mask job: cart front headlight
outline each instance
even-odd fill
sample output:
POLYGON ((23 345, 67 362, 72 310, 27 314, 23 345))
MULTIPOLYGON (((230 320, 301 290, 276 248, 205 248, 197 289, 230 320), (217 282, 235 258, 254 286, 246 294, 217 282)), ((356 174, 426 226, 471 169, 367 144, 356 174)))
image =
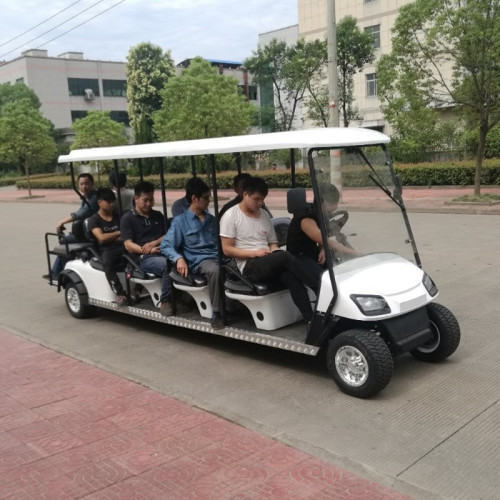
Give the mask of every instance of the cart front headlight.
POLYGON ((380 296, 372 295, 351 295, 351 298, 356 304, 362 313, 367 316, 372 316, 384 314, 387 314, 391 312, 390 308, 384 298, 380 296))
POLYGON ((422 281, 423 284, 430 296, 434 297, 438 292, 438 288, 437 287, 433 281, 427 273, 424 273, 424 275, 422 281))

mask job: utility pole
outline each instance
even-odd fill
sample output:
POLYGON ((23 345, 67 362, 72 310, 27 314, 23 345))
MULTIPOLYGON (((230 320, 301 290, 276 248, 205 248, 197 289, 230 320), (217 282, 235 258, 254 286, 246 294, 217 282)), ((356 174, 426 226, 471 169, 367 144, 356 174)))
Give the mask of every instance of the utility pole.
MULTIPOLYGON (((328 77, 329 103, 329 127, 339 127, 338 86, 337 51, 336 23, 335 6, 335 0, 327 0, 327 33, 328 77)), ((330 150, 330 179, 332 184, 336 186, 340 193, 342 193, 342 180, 340 154, 338 150, 330 150)))
POLYGON ((327 0, 327 27, 328 71, 329 108, 329 127, 339 127, 338 91, 337 50, 336 24, 335 5, 335 0, 327 0))

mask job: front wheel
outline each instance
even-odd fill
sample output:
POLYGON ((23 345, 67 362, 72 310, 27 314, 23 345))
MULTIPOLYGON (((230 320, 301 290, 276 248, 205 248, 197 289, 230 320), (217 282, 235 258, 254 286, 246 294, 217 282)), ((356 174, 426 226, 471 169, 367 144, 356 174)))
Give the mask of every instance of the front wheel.
POLYGON ((383 340, 373 332, 359 329, 354 329, 343 332, 330 341, 327 354, 327 365, 330 373, 339 387, 344 393, 361 398, 367 398, 376 394, 386 387, 391 379, 393 371, 393 360, 389 349, 383 340))
POLYGON ((411 354, 417 359, 429 362, 438 362, 444 360, 455 352, 459 345, 461 336, 458 322, 452 312, 443 305, 436 303, 431 303, 427 305, 427 310, 430 322, 430 328, 432 332, 432 338, 425 344, 411 351, 411 354))
POLYGON ((78 288, 76 284, 71 281, 66 284, 65 289, 65 299, 66 305, 70 314, 74 317, 80 319, 86 318, 91 316, 95 311, 95 306, 91 306, 84 304, 82 299, 82 295, 78 288))

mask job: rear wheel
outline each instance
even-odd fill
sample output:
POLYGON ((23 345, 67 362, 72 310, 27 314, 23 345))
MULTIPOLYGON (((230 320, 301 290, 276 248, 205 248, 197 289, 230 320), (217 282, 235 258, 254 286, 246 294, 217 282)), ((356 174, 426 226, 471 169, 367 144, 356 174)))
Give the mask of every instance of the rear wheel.
POLYGON ((411 354, 417 359, 430 362, 438 362, 443 360, 453 354, 458 347, 461 337, 459 324, 452 312, 443 305, 436 303, 431 303, 427 305, 427 310, 430 322, 430 326, 433 336, 427 343, 411 351, 411 354))
POLYGON ((94 314, 96 308, 83 303, 82 294, 77 285, 70 280, 65 287, 65 299, 66 305, 70 314, 74 317, 80 319, 87 318, 94 314))
POLYGON ((383 340, 373 332, 359 329, 354 329, 343 332, 330 341, 327 354, 327 364, 330 373, 341 390, 347 394, 361 398, 368 398, 378 393, 390 382, 393 371, 393 359, 388 347, 383 340))

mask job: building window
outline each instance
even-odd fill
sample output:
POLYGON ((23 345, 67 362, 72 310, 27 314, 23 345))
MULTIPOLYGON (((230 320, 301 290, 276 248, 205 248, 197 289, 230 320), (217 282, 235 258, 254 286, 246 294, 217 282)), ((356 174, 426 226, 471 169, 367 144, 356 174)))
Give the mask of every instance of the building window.
POLYGON ((71 117, 72 123, 76 121, 74 120, 85 118, 87 115, 87 111, 83 110, 82 111, 78 110, 72 110, 71 113, 71 117))
POLYGON ((250 85, 248 87, 248 96, 249 100, 253 101, 257 100, 258 96, 257 87, 258 86, 250 85))
POLYGON ((129 126, 130 125, 129 116, 127 111, 111 111, 110 114, 110 118, 115 121, 121 123, 122 123, 127 126, 129 126))
POLYGON ((18 78, 15 81, 15 83, 24 83, 24 78, 22 77, 18 78))
POLYGON ((376 97, 378 93, 377 84, 377 77, 376 73, 372 73, 370 74, 366 74, 366 96, 369 97, 376 97))
POLYGON ((246 96, 248 100, 254 101, 257 100, 257 87, 252 85, 248 85, 245 90, 245 85, 238 85, 238 89, 242 94, 246 96), (246 91, 247 89, 248 94, 247 96, 246 91))
POLYGON ((377 0, 364 0, 364 4, 371 3, 377 0))
POLYGON ((377 25, 369 26, 364 29, 365 33, 368 33, 372 35, 373 39, 373 48, 376 49, 380 48, 380 26, 379 24, 377 25))
POLYGON ((84 96, 87 89, 92 90, 94 96, 99 96, 99 88, 97 79, 77 78, 68 78, 68 88, 70 96, 84 96))
POLYGON ((107 97, 126 97, 126 80, 107 80, 103 79, 103 95, 107 97))

